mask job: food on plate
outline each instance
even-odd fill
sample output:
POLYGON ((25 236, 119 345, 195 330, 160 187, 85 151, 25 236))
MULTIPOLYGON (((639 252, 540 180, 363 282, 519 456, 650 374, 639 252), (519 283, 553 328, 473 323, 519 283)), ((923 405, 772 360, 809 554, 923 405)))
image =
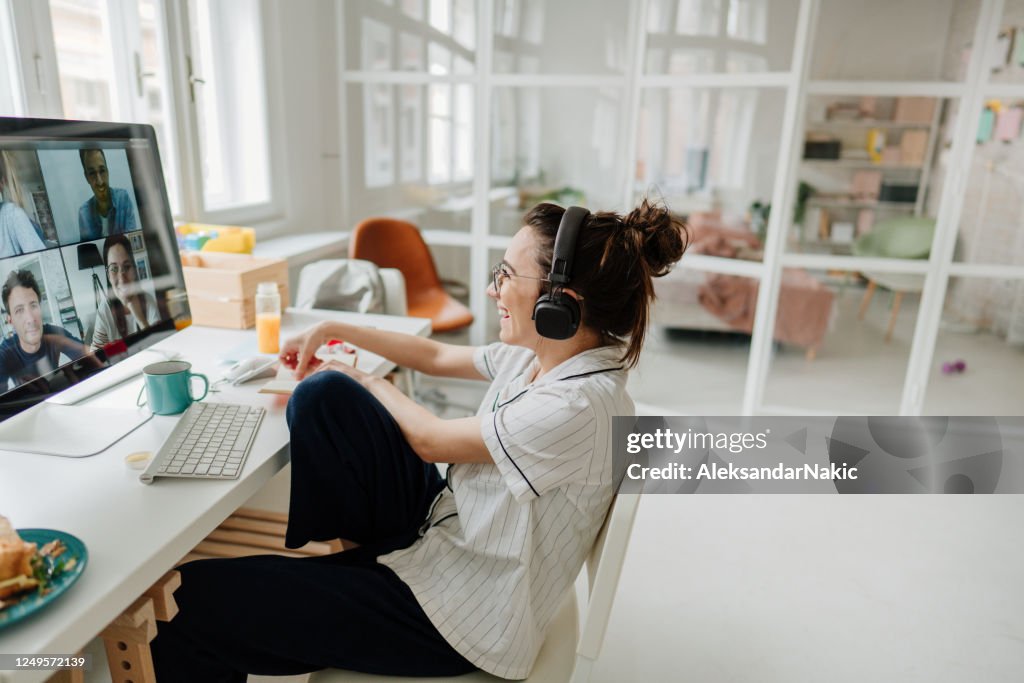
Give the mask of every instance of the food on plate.
POLYGON ((34 589, 43 594, 49 591, 50 583, 63 573, 73 568, 76 563, 75 557, 69 560, 58 559, 68 548, 58 539, 53 540, 38 548, 37 544, 24 541, 6 518, 0 515, 0 611, 12 605, 34 589))
POLYGON ((22 540, 6 518, 0 516, 0 601, 4 599, 37 586, 38 582, 33 576, 32 559, 36 556, 37 546, 33 543, 28 543, 22 540))

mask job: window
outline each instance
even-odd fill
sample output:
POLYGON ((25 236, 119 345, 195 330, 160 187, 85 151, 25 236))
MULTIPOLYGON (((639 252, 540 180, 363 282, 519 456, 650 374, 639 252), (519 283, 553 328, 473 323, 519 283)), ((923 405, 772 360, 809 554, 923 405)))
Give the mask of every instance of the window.
POLYGON ((182 212, 172 123, 174 119, 169 76, 165 24, 160 0, 50 0, 49 5, 63 113, 64 117, 85 120, 120 120, 152 124, 156 130, 172 211, 176 216, 182 212))
POLYGON ((179 161, 176 151, 175 117, 170 76, 168 67, 169 53, 163 19, 161 0, 138 0, 138 15, 141 44, 134 61, 136 85, 139 95, 143 98, 141 114, 141 120, 153 126, 156 133, 173 214, 181 214, 181 201, 178 176, 179 161))
POLYGON ((270 217, 276 207, 272 190, 268 114, 261 0, 48 0, 44 3, 0 0, 0 114, 55 116, 87 120, 129 121, 153 125, 156 132, 173 216, 215 222, 255 221, 270 217), (179 68, 172 70, 172 53, 179 68))
POLYGON ((195 102, 203 183, 203 207, 207 212, 269 203, 271 199, 269 173, 268 127, 262 43, 262 24, 258 1, 252 0, 191 0, 188 5, 191 28, 191 93, 195 102))
POLYGON ((17 66, 17 59, 13 28, 11 18, 9 0, 0 0, 0 115, 12 115, 17 116, 22 114, 22 104, 20 94, 21 87, 17 66))
POLYGON ((436 184, 471 180, 473 173, 473 90, 471 84, 431 84, 429 88, 428 100, 429 112, 429 182, 436 184))
POLYGON ((64 113, 67 118, 87 120, 113 120, 127 113, 115 105, 116 89, 129 87, 127 83, 115 84, 113 45, 110 28, 110 8, 105 0, 85 0, 74 2, 67 0, 50 0, 50 8, 64 113))

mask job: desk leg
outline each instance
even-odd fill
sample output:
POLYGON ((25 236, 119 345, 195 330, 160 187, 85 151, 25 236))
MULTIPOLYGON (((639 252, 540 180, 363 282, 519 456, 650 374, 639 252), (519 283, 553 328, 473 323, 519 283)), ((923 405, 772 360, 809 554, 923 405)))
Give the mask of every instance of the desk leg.
POLYGON ((173 592, 181 583, 180 573, 172 571, 165 575, 116 619, 102 632, 112 683, 157 683, 149 644, 157 635, 157 620, 168 621, 177 613, 177 606, 173 599, 173 592))

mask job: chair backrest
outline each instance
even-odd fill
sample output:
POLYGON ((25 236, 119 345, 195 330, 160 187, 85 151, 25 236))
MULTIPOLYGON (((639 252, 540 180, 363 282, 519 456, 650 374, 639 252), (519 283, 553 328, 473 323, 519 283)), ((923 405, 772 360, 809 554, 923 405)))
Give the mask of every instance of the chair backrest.
POLYGON ((854 241, 852 252, 857 256, 914 259, 925 259, 929 257, 935 229, 935 219, 924 217, 905 216, 881 221, 874 226, 871 231, 854 241))
POLYGON ((603 643, 640 499, 640 494, 615 494, 605 521, 597 537, 586 562, 589 581, 589 599, 577 647, 577 656, 592 660, 596 659, 603 643))
POLYGON ((362 220, 354 229, 349 242, 349 257, 371 261, 381 268, 395 268, 402 272, 404 278, 409 308, 415 307, 422 296, 430 291, 443 290, 433 258, 417 227, 407 221, 383 217, 362 220))

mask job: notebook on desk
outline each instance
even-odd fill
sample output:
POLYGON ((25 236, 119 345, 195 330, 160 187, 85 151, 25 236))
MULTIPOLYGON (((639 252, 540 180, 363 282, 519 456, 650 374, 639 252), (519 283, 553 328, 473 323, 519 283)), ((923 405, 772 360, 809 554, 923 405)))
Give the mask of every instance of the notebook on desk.
MULTIPOLYGON (((288 368, 283 367, 278 370, 277 377, 263 385, 258 391, 262 393, 291 396, 300 381, 295 379, 292 370, 288 368)), ((357 355, 353 353, 349 354, 337 354, 331 359, 355 368, 357 361, 357 355)))

